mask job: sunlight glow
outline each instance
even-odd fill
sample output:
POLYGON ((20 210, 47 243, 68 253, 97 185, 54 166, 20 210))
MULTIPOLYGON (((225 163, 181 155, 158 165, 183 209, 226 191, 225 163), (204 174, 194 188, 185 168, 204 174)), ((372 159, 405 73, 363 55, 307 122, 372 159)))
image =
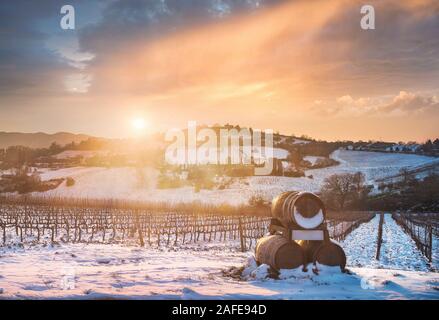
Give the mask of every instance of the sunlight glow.
POLYGON ((132 126, 135 130, 140 132, 145 130, 147 125, 145 119, 143 118, 134 118, 132 121, 132 126))

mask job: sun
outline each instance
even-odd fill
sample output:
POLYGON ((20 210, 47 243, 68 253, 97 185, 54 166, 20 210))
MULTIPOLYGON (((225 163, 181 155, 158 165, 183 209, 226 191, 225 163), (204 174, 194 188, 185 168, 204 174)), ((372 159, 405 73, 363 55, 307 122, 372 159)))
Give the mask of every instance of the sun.
POLYGON ((132 121, 132 127, 137 131, 144 131, 146 128, 146 122, 144 118, 140 118, 134 118, 132 121))

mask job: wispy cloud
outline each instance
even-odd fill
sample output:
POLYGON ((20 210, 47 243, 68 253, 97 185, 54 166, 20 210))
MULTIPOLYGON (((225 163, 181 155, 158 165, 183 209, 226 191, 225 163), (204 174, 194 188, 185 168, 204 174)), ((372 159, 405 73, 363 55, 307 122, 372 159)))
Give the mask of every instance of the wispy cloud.
MULTIPOLYGON (((77 30, 65 33, 59 29, 59 8, 64 2, 60 0, 32 1, 0 2, 0 119, 15 119, 23 116, 22 108, 29 108, 50 114, 52 118, 86 118, 92 113, 103 122, 101 128, 117 128, 107 124, 133 109, 142 109, 156 119, 157 126, 178 126, 190 119, 207 122, 234 122, 323 137, 368 136, 372 132, 366 124, 371 126, 378 116, 385 116, 391 123, 382 128, 374 128, 373 132, 382 136, 400 133, 397 129, 403 115, 412 114, 404 120, 412 125, 419 140, 432 132, 431 123, 439 121, 437 109, 437 90, 439 83, 439 2, 435 0, 369 0, 377 12, 376 31, 363 31, 359 25, 361 0, 324 0, 193 0, 125 1, 75 0, 70 2, 77 8, 77 30)), ((38 124, 40 131, 73 123, 47 120, 38 124)), ((38 125, 29 117, 21 121, 23 127, 38 125)), ((12 122, 4 120, 1 125, 8 126, 12 122)), ((94 121, 90 126, 93 130, 98 127, 94 121)))
POLYGON ((344 95, 339 97, 334 100, 325 101, 321 100, 314 101, 313 110, 317 113, 323 112, 326 115, 341 117, 346 117, 355 116, 359 117, 364 116, 378 116, 382 117, 397 116, 403 116, 413 114, 419 114, 426 113, 430 116, 436 117, 439 112, 439 99, 437 95, 429 94, 416 93, 404 91, 400 91, 399 93, 393 96, 386 96, 364 97, 354 98, 350 95, 344 95))

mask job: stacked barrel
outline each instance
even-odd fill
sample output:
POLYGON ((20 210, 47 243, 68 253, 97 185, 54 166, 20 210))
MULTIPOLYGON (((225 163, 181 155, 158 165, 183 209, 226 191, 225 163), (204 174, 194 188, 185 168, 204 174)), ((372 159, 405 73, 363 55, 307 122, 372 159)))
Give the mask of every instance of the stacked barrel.
POLYGON ((340 246, 330 239, 326 224, 326 210, 323 201, 315 194, 308 192, 291 191, 282 193, 273 200, 271 210, 273 218, 270 224, 270 235, 259 239, 256 246, 256 261, 261 264, 267 264, 276 270, 297 268, 301 266, 305 269, 310 262, 315 266, 322 265, 339 266, 343 272, 346 264, 346 257, 344 251, 340 246))

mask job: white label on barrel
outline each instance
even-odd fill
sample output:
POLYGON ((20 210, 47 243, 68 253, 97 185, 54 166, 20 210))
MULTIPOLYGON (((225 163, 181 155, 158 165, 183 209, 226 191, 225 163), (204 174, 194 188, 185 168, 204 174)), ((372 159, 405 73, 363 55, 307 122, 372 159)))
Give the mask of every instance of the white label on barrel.
POLYGON ((324 240, 324 234, 322 230, 293 230, 292 233, 292 240, 324 240))

